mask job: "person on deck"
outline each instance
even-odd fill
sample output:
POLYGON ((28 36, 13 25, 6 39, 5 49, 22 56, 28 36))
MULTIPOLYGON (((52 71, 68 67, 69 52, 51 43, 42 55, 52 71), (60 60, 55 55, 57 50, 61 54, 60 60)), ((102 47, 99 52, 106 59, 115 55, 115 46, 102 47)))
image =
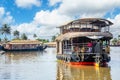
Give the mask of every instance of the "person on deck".
POLYGON ((88 50, 87 52, 91 52, 92 50, 92 46, 93 46, 92 42, 90 42, 87 44, 88 50))
POLYGON ((92 51, 94 54, 95 51, 96 41, 93 41, 92 44, 92 51))
POLYGON ((95 46, 95 53, 97 53, 101 54, 102 52, 102 43, 99 41, 98 41, 95 46))
POLYGON ((105 48, 105 52, 109 54, 110 52, 110 47, 107 45, 105 48))

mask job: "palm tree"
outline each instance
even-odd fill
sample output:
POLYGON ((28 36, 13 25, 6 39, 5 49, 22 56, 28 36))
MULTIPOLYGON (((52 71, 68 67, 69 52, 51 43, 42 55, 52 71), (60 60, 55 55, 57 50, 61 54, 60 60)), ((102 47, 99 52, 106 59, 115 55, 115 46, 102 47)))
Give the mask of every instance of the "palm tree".
POLYGON ((53 36, 52 37, 52 41, 55 41, 56 37, 55 35, 53 36))
POLYGON ((3 35, 4 34, 5 35, 4 40, 7 40, 6 34, 7 35, 11 34, 11 28, 7 25, 9 24, 5 24, 1 27, 0 31, 2 34, 3 35))
POLYGON ((114 38, 112 41, 113 45, 117 45, 117 40, 118 42, 117 38, 114 38))
POLYGON ((118 35, 118 40, 120 40, 120 35, 118 35))
POLYGON ((36 38, 37 36, 38 35, 34 34, 33 37, 36 38))
POLYGON ((16 30, 13 32, 13 36, 14 35, 16 39, 19 39, 20 32, 16 30))
POLYGON ((24 32, 21 36, 21 39, 26 40, 27 40, 27 37, 25 33, 24 32))

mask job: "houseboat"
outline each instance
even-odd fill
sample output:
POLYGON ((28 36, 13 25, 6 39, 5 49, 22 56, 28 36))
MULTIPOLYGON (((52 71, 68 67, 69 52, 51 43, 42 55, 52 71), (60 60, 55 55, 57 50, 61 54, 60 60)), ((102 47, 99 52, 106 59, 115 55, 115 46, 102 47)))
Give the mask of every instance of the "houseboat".
POLYGON ((3 50, 6 51, 44 51, 42 50, 46 49, 47 46, 43 45, 43 43, 39 41, 35 40, 14 40, 12 41, 5 44, 4 43, 4 47, 3 50))
POLYGON ((57 59, 74 65, 74 64, 83 65, 94 65, 99 66, 105 64, 107 64, 110 60, 110 46, 109 48, 110 43, 110 39, 114 38, 113 37, 113 35, 109 32, 111 24, 112 25, 114 24, 110 21, 105 19, 97 18, 84 18, 82 19, 75 20, 70 22, 65 25, 60 26, 57 28, 60 28, 60 35, 56 38, 57 48, 57 59))

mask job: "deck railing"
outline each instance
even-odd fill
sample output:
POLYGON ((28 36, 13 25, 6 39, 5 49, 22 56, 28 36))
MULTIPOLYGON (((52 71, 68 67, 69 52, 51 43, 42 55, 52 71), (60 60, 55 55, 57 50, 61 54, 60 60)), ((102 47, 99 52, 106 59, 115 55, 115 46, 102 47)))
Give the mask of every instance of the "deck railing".
POLYGON ((68 44, 63 47, 63 52, 69 54, 74 53, 72 52, 77 52, 81 53, 84 52, 88 53, 93 52, 88 49, 91 48, 87 46, 87 43, 74 43, 72 44, 68 44))

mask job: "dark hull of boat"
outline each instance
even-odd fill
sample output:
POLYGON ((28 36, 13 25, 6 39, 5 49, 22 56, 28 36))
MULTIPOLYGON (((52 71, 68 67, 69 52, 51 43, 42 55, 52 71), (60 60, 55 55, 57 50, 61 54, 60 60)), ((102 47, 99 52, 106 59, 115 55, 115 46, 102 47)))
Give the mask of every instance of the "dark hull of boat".
POLYGON ((5 51, 42 51, 46 49, 48 47, 46 46, 42 47, 44 46, 38 46, 40 47, 33 48, 21 49, 4 49, 6 48, 2 49, 5 51))
POLYGON ((68 63, 74 65, 97 65, 95 64, 99 65, 103 66, 101 65, 105 65, 110 61, 110 57, 104 54, 103 54, 99 56, 98 56, 95 54, 84 54, 84 57, 82 57, 82 55, 77 56, 79 55, 74 55, 70 54, 72 55, 68 54, 60 54, 62 55, 58 55, 56 56, 58 60, 68 63))

